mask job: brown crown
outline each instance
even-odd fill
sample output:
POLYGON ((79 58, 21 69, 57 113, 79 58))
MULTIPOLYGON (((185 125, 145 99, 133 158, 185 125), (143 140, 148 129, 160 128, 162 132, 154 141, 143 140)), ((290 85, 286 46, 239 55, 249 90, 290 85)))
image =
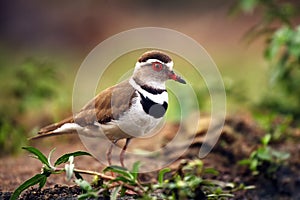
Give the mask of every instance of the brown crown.
POLYGON ((160 51, 154 50, 150 51, 148 51, 143 54, 138 60, 138 62, 145 62, 149 59, 155 59, 159 60, 164 63, 168 63, 172 61, 172 60, 169 56, 164 53, 160 51))

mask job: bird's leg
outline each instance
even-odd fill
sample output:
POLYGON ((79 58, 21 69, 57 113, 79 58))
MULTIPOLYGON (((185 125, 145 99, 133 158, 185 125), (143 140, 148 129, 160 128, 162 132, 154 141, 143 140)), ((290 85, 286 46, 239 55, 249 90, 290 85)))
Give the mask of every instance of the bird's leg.
POLYGON ((120 162, 122 167, 124 167, 124 161, 123 163, 124 159, 124 156, 129 143, 131 139, 132 138, 126 138, 126 142, 123 148, 122 149, 121 153, 120 154, 120 162))
POLYGON ((117 142, 119 140, 115 140, 113 141, 112 141, 110 146, 106 153, 106 156, 108 161, 109 167, 111 164, 111 156, 112 150, 114 146, 117 142))

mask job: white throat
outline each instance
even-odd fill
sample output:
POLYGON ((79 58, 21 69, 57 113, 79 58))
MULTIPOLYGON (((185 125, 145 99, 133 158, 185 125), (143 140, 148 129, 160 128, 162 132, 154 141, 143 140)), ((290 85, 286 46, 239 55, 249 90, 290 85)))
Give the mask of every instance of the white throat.
MULTIPOLYGON (((167 91, 162 92, 164 93, 158 94, 152 94, 148 92, 141 88, 141 86, 136 83, 132 77, 131 77, 129 81, 129 82, 133 87, 134 88, 142 94, 143 94, 143 96, 147 97, 153 101, 157 103, 162 104, 165 102, 168 102, 168 95, 167 91)), ((164 88, 162 88, 154 87, 157 89, 161 89, 165 90, 165 84, 164 86, 163 84, 164 88)), ((147 82, 147 86, 151 86, 148 84, 147 82)))

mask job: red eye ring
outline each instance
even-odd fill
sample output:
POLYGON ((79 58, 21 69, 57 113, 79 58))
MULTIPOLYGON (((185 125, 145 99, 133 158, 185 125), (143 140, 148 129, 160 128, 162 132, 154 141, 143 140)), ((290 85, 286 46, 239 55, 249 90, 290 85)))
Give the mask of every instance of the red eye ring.
POLYGON ((158 71, 160 71, 164 68, 163 67, 162 63, 157 62, 153 62, 152 65, 153 70, 158 71))

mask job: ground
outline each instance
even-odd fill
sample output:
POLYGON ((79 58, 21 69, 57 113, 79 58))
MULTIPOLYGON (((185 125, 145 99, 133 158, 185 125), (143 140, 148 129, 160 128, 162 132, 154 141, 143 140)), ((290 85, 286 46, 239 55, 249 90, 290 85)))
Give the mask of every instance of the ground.
MULTIPOLYGON (((227 117, 221 137, 211 153, 203 159, 204 165, 210 167, 217 169, 220 173, 215 179, 228 182, 242 183, 246 185, 254 185, 256 188, 252 190, 236 192, 234 199, 300 199, 300 192, 298 188, 300 187, 300 171, 298 170, 300 166, 300 130, 292 127, 280 141, 271 143, 272 147, 278 150, 290 152, 291 156, 278 170, 272 178, 262 174, 255 176, 244 166, 237 165, 237 161, 247 157, 260 143, 260 139, 265 133, 249 115, 244 114, 231 117, 227 117)), ((29 178, 40 171, 42 165, 38 161, 23 154, 15 157, 9 157, 1 158, 0 167, 0 199, 9 199, 10 194, 16 187, 29 178)), ((82 191, 72 182, 67 182, 62 174, 55 176, 51 176, 47 182, 45 187, 40 191, 36 188, 31 188, 23 193, 21 199, 69 199, 76 198, 82 191)), ((77 136, 61 136, 58 143, 56 138, 50 138, 45 142, 35 142, 31 144, 46 153, 56 146, 56 150, 53 156, 56 157, 65 153, 80 150, 85 150, 77 136)), ((192 145, 179 159, 192 159, 197 157, 204 136, 207 118, 204 117, 192 145)), ((76 168, 99 171, 105 167, 94 159, 87 157, 83 157, 75 160, 76 168)), ((176 124, 167 125, 167 134, 164 135, 167 139, 173 131, 177 128, 176 124)), ((153 174, 144 175, 139 178, 150 180, 153 174)), ((175 169, 180 161, 179 160, 170 165, 170 168, 175 169)), ((129 195, 122 199, 134 199, 134 196, 129 195)))

